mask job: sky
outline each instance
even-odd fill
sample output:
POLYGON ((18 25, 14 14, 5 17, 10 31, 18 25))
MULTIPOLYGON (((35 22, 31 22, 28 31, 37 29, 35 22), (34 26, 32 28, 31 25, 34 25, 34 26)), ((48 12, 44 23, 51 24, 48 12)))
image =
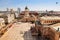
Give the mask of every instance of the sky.
POLYGON ((59 10, 60 12, 60 0, 0 0, 0 10, 6 10, 6 8, 10 8, 8 9, 13 8, 15 10, 17 10, 17 8, 21 8, 21 10, 25 10, 23 9, 27 6, 29 9, 30 10, 38 10, 36 11, 43 10, 59 10), (55 3, 58 2, 57 4, 55 3))

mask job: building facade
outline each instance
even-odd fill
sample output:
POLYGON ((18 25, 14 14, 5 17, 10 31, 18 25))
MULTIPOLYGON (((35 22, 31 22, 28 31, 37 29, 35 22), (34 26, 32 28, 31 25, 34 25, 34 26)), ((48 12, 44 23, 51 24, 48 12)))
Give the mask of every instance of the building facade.
POLYGON ((40 22, 43 24, 50 24, 59 23, 60 21, 60 17, 56 16, 43 16, 45 17, 40 17, 40 22))

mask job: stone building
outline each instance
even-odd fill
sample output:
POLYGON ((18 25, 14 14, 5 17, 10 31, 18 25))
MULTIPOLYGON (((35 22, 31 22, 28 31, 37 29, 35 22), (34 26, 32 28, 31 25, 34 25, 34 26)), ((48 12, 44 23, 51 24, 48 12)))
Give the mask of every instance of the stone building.
POLYGON ((5 22, 5 24, 7 24, 11 22, 15 19, 15 14, 12 8, 10 11, 5 11, 4 13, 4 11, 0 13, 0 18, 4 18, 5 22))
POLYGON ((27 16, 35 15, 36 17, 38 14, 38 12, 34 11, 30 11, 28 7, 27 8, 26 6, 24 11, 21 11, 20 16, 19 14, 20 17, 27 16))
POLYGON ((5 22, 3 18, 0 18, 0 29, 5 26, 5 22))
POLYGON ((43 24, 50 24, 59 23, 60 21, 60 17, 56 16, 42 16, 44 17, 40 17, 40 22, 43 24))
POLYGON ((26 8, 25 6, 25 11, 22 11, 19 16, 20 16, 21 20, 21 21, 25 21, 30 22, 31 21, 35 21, 36 16, 38 16, 38 12, 34 11, 30 11, 27 6, 26 8))

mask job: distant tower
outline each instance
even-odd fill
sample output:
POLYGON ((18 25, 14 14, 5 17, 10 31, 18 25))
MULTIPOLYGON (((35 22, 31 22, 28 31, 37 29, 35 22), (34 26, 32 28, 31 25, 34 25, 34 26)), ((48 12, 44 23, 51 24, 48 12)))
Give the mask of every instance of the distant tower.
POLYGON ((47 13, 47 10, 46 11, 47 13))
POLYGON ((17 18, 18 16, 19 18, 20 12, 21 14, 21 9, 19 8, 17 8, 17 13, 15 13, 17 18))
POLYGON ((25 16, 29 16, 29 10, 27 6, 25 8, 25 16))
POLYGON ((17 10, 20 15, 20 11, 21 11, 19 7, 17 10))
POLYGON ((9 8, 6 8, 7 11, 9 11, 9 8))

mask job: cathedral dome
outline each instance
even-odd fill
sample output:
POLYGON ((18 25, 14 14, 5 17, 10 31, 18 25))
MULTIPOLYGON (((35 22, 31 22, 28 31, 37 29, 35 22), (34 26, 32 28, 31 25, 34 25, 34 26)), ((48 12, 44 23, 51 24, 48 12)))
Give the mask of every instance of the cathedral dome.
POLYGON ((25 8, 26 9, 28 9, 27 5, 25 8))

